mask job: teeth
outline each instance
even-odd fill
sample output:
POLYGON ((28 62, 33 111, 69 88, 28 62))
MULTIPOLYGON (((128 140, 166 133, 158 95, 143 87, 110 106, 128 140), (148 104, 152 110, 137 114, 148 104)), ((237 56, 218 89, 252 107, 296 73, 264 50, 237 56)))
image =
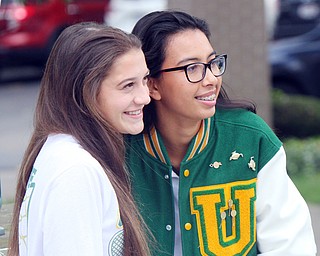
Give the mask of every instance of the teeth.
POLYGON ((138 111, 131 111, 127 112, 127 114, 132 115, 138 115, 143 111, 140 110, 136 110, 138 111))
POLYGON ((215 94, 205 97, 196 97, 198 100, 211 101, 215 99, 215 94))

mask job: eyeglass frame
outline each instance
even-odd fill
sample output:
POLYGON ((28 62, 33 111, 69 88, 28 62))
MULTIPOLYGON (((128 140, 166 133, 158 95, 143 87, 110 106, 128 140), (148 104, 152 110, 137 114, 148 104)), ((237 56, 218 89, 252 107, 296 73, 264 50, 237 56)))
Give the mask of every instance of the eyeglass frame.
POLYGON ((223 57, 224 63, 224 69, 222 73, 218 75, 215 75, 212 73, 215 77, 219 77, 223 75, 225 73, 227 61, 227 54, 222 54, 218 55, 207 63, 197 62, 192 63, 182 66, 171 68, 164 69, 157 72, 157 73, 166 72, 170 72, 174 71, 183 70, 185 71, 185 75, 187 79, 190 83, 197 83, 201 81, 205 78, 207 69, 208 67, 211 72, 212 72, 211 67, 212 62, 216 61, 219 58, 223 57), (192 81, 190 80, 187 72, 187 68, 192 65, 196 65, 194 64, 203 64, 205 68, 204 69, 203 75, 201 79, 197 81, 192 81))

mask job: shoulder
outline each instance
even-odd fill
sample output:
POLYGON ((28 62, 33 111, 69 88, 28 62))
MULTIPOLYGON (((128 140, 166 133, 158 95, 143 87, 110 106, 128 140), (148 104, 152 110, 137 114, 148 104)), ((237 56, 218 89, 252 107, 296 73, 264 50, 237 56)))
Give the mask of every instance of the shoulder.
POLYGON ((62 161, 66 164, 68 163, 79 162, 83 163, 87 161, 91 162, 91 163, 96 161, 89 152, 82 148, 78 141, 70 135, 62 134, 56 134, 48 136, 48 137, 39 154, 39 158, 48 158, 54 160, 58 160, 62 161))
POLYGON ((216 123, 217 122, 222 122, 227 123, 238 126, 244 126, 251 127, 254 129, 260 129, 258 128, 264 129, 268 126, 262 118, 256 114, 250 111, 243 109, 217 109, 215 116, 216 123))
POLYGON ((249 133, 259 135, 267 138, 272 141, 280 147, 281 143, 277 136, 268 124, 258 115, 250 111, 243 109, 217 109, 216 113, 214 117, 214 121, 216 126, 222 126, 244 134, 249 133))
POLYGON ((237 109, 224 110, 219 109, 211 122, 213 127, 212 131, 213 137, 225 147, 226 145, 230 145, 235 149, 250 152, 250 155, 254 155, 256 160, 259 161, 260 169, 272 159, 274 155, 278 152, 282 145, 282 143, 267 123, 260 117, 258 115, 247 110, 237 109))
POLYGON ((33 193, 33 202, 46 202, 49 197, 59 200, 70 201, 70 199, 79 198, 84 202, 84 196, 89 200, 85 201, 96 200, 103 197, 106 203, 114 201, 115 195, 113 187, 107 175, 102 167, 97 160, 93 157, 85 150, 81 146, 72 136, 61 134, 56 135, 50 135, 40 151, 33 167, 33 172, 29 179, 28 186, 30 193, 33 193))
POLYGON ((55 135, 50 135, 40 151, 34 164, 34 168, 42 172, 45 176, 53 178, 53 179, 64 174, 72 172, 77 173, 79 175, 83 175, 86 173, 90 176, 105 175, 101 165, 99 163, 90 153, 81 147, 81 146, 72 136, 63 134, 57 134, 55 135))

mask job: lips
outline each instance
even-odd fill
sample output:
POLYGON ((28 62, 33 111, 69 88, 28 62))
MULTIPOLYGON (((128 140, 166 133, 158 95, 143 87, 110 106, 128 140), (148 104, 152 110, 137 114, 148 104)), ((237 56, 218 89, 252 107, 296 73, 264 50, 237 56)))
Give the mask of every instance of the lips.
POLYGON ((216 98, 216 94, 215 94, 211 92, 206 94, 199 96, 194 97, 198 100, 207 101, 214 101, 216 98))
POLYGON ((214 93, 213 95, 212 95, 205 97, 196 97, 196 99, 206 101, 211 101, 215 100, 216 96, 214 93))
POLYGON ((126 114, 131 115, 140 115, 142 112, 142 110, 137 110, 133 111, 129 111, 125 112, 126 114))

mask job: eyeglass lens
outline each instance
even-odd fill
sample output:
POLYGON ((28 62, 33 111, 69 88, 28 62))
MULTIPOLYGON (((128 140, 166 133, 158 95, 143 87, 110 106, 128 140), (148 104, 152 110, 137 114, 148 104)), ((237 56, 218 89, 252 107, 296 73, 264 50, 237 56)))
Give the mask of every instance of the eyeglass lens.
MULTIPOLYGON (((207 65, 202 63, 196 63, 188 66, 186 70, 186 73, 188 77, 191 82, 198 82, 202 80, 205 77, 207 65)), ((220 57, 216 59, 214 59, 209 63, 212 74, 216 76, 219 76, 223 74, 225 68, 225 64, 224 57, 220 57)))

